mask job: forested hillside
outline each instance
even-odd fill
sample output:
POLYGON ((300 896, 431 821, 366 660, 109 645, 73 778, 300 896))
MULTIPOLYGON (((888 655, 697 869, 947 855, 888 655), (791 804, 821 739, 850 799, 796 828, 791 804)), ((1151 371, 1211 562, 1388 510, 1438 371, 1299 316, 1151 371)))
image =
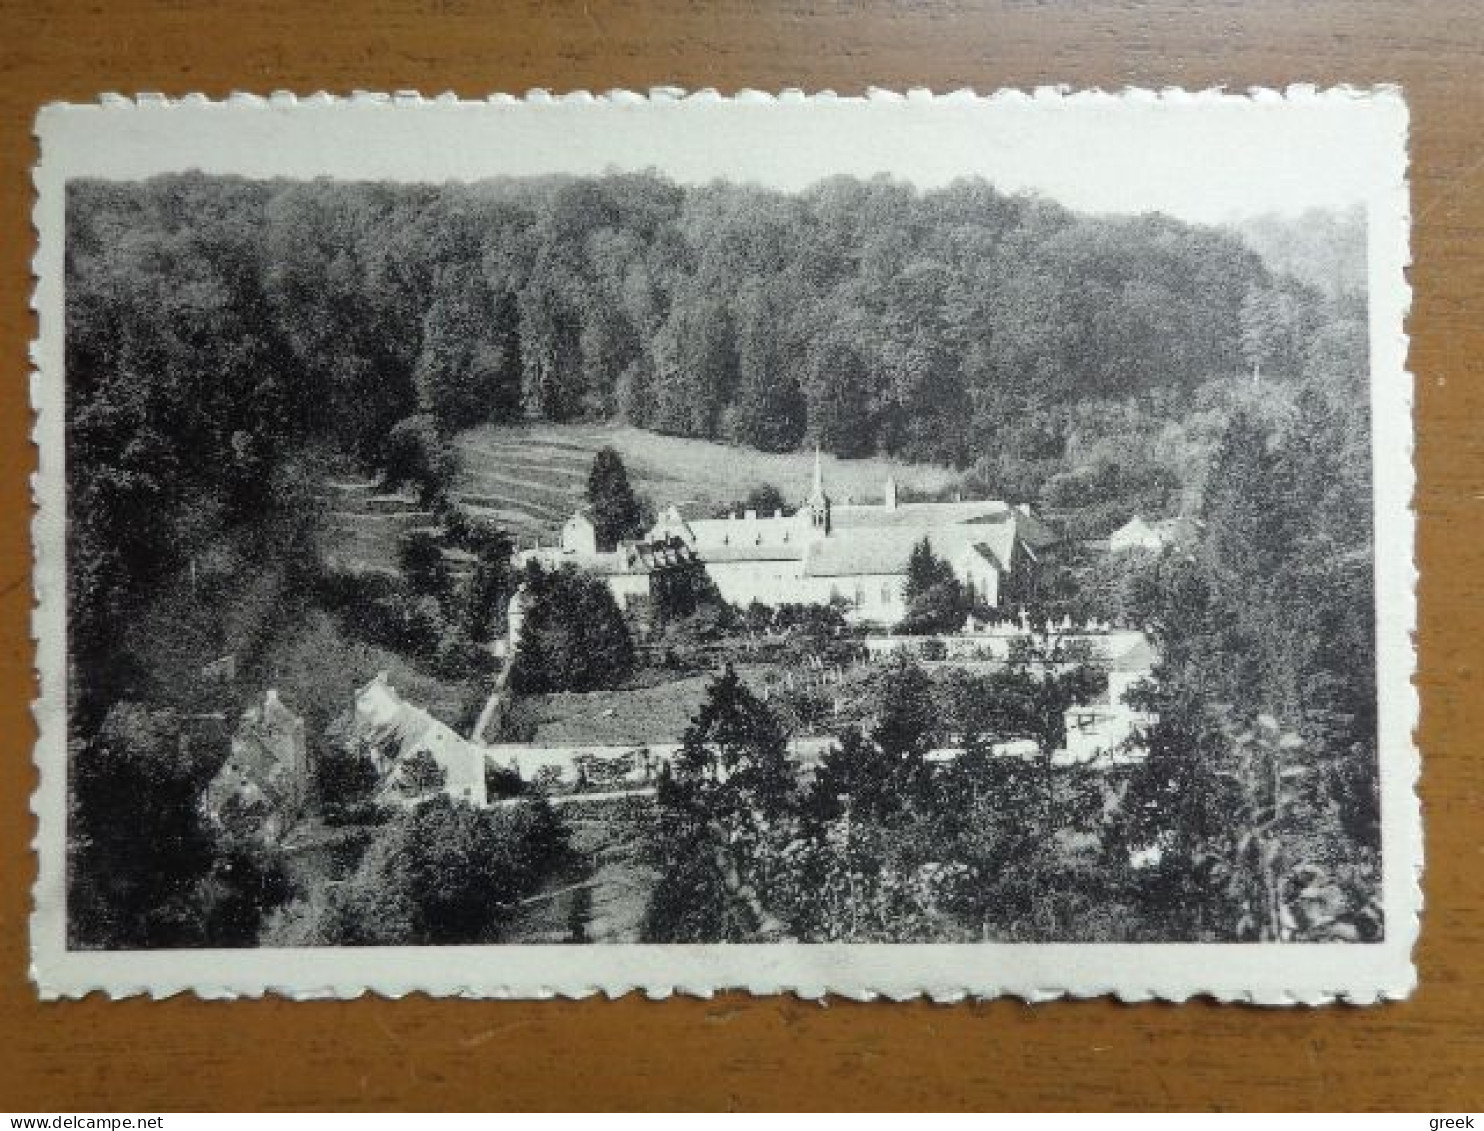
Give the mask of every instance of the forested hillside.
POLYGON ((799 196, 725 184, 686 189, 653 175, 440 186, 266 184, 177 176, 138 186, 79 184, 70 193, 70 255, 77 370, 92 360, 87 332, 97 292, 172 258, 185 293, 136 295, 141 307, 170 296, 176 313, 230 311, 217 336, 242 346, 230 361, 252 375, 217 381, 224 396, 255 391, 285 424, 326 432, 371 459, 391 424, 421 407, 448 429, 531 414, 550 420, 615 417, 663 432, 726 439, 768 450, 791 450, 807 434, 841 456, 885 451, 964 466, 990 450, 1031 446, 1021 419, 1074 401, 1189 390, 1206 379, 1248 369, 1256 357, 1293 374, 1319 304, 1353 297, 1272 274, 1236 235, 1155 216, 1082 218, 1038 197, 1006 196, 977 180, 922 194, 894 180, 832 179, 799 196))
POLYGON ((798 195, 727 184, 684 188, 654 174, 437 186, 267 182, 184 174, 137 184, 76 182, 68 196, 67 345, 74 621, 84 648, 119 635, 110 618, 241 526, 263 520, 275 496, 306 488, 294 471, 308 450, 322 450, 378 472, 393 458, 394 425, 416 416, 445 434, 477 424, 533 418, 607 420, 782 452, 815 442, 841 456, 887 453, 963 468, 968 489, 1082 514, 1076 534, 1103 535, 1131 511, 1193 510, 1229 397, 1208 383, 1246 373, 1284 378, 1364 368, 1364 298, 1343 286, 1324 290, 1271 270, 1235 234, 1160 217, 1082 217, 1036 196, 1008 196, 975 179, 926 193, 888 179, 834 178, 798 195))
POLYGON ((1364 294, 1366 287, 1367 257, 1366 220, 1364 209, 1357 205, 1341 213, 1312 208, 1295 218, 1269 214, 1250 218, 1234 227, 1242 239, 1256 251, 1270 271, 1295 278, 1332 300, 1341 300, 1364 294))

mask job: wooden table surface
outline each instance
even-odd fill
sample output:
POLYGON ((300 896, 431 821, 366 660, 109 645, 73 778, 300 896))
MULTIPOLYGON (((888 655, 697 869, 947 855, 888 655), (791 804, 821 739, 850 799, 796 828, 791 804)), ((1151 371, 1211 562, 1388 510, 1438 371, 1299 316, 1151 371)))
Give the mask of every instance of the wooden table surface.
POLYGON ((1484 820, 1481 783, 1484 482, 1484 318, 1484 86, 1484 13, 1478 4, 1189 0, 1185 3, 790 3, 474 3, 469 0, 261 3, 1 1, 0 10, 0 690, 0 1109, 32 1111, 399 1107, 764 1108, 1403 1108, 1441 1112, 1484 1107, 1484 820), (746 999, 532 1003, 361 1000, 349 1003, 142 1001, 39 1004, 26 976, 32 821, 29 492, 33 462, 26 395, 33 111, 47 100, 88 100, 99 93, 419 90, 424 93, 713 86, 719 89, 997 88, 1054 82, 1108 88, 1401 82, 1411 101, 1415 231, 1411 368, 1417 374, 1424 781, 1428 861, 1419 991, 1412 1001, 1380 1008, 1271 1011, 1204 1004, 1126 1006, 1104 1001, 1027 1006, 1014 1000, 958 1007, 746 999))

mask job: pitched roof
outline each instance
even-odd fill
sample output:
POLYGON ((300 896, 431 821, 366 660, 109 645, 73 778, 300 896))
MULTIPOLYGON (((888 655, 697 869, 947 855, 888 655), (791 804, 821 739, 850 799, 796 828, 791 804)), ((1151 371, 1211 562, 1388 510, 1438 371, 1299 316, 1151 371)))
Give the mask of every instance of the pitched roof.
POLYGON ((1115 537, 1120 535, 1145 534, 1152 532, 1152 527, 1138 514, 1134 514, 1127 522, 1113 531, 1110 537, 1115 537))
POLYGON ((697 557, 706 562, 797 561, 804 555, 805 546, 809 540, 809 531, 796 516, 764 516, 696 520, 688 525, 693 538, 697 557))
POLYGON ((286 801, 290 794, 289 768, 259 735, 248 733, 233 737, 229 756, 208 785, 206 796, 208 808, 216 809, 232 796, 276 806, 286 801))
POLYGON ((973 543, 972 550, 1000 571, 1004 572, 1006 567, 1004 563, 989 544, 983 542, 973 543))
POLYGON ((1199 535, 1201 523, 1184 516, 1153 520, 1146 520, 1136 513, 1130 520, 1111 534, 1109 538, 1138 539, 1154 539, 1166 546, 1173 545, 1180 546, 1195 541, 1199 535))
POLYGON ((688 521, 694 516, 686 512, 693 508, 688 504, 683 506, 672 504, 663 511, 650 526, 646 536, 652 539, 676 536, 691 540, 694 536, 688 521))
POLYGON ((260 725, 266 733, 275 736, 294 736, 302 732, 304 728, 303 720, 285 705, 274 688, 269 688, 266 693, 260 716, 260 725))
POLYGON ((999 500, 901 503, 895 509, 876 504, 835 506, 832 510, 832 526, 837 529, 897 527, 934 527, 1008 515, 1010 509, 1008 504, 999 500))
POLYGON ((797 515, 788 516, 758 515, 751 517, 740 517, 691 520, 688 525, 699 546, 753 542, 771 542, 777 544, 785 544, 797 541, 801 530, 808 530, 797 515))
POLYGON ((1020 515, 1008 510, 1001 513, 972 519, 956 527, 949 527, 940 534, 934 531, 935 551, 941 554, 947 552, 947 547, 958 543, 958 553, 962 553, 964 548, 972 548, 1001 569, 1007 569, 1013 560, 1016 542, 1020 535, 1020 515), (937 542, 944 543, 944 549, 937 549, 937 542))
POLYGON ((712 512, 701 503, 691 501, 667 504, 657 516, 653 526, 660 528, 683 526, 691 522, 710 518, 712 512))
POLYGON ((1060 543, 1064 540, 1061 535, 1043 520, 1027 510, 1015 509, 1015 522, 1018 535, 1032 550, 1040 550, 1060 543))
POLYGON ((703 563, 761 562, 766 561, 797 561, 805 556, 806 543, 801 541, 790 544, 753 544, 713 545, 697 546, 696 555, 703 563))
POLYGON ((822 577, 857 575, 892 575, 904 573, 912 548, 922 537, 920 530, 884 528, 836 531, 826 538, 810 544, 804 558, 804 575, 822 577))
POLYGON ((294 802, 301 795, 305 783, 297 778, 304 770, 304 725, 302 719, 284 705, 274 690, 269 689, 262 706, 254 706, 245 712, 235 733, 231 736, 228 755, 205 791, 204 800, 209 810, 215 813, 233 797, 240 803, 261 804, 274 808, 294 802))
POLYGON ((826 538, 810 544, 805 555, 805 576, 889 575, 905 573, 913 547, 926 538, 936 556, 952 562, 961 561, 966 554, 976 554, 1003 572, 1013 560, 1017 538, 1017 523, 1007 512, 998 515, 982 516, 985 520, 939 524, 891 524, 876 527, 864 526, 837 529, 826 538))
POLYGON ((425 711, 404 701, 382 672, 356 693, 355 724, 358 734, 371 744, 392 746, 395 765, 383 784, 383 789, 394 785, 400 763, 420 750, 427 750, 445 772, 445 789, 461 794, 468 788, 480 799, 484 796, 484 752, 425 711))
MULTIPOLYGON (((1043 522, 999 500, 905 503, 892 508, 878 504, 843 504, 832 509, 831 534, 820 539, 794 515, 695 519, 685 524, 685 532, 694 542, 696 556, 706 563, 803 561, 806 576, 888 575, 903 573, 913 545, 927 537, 937 555, 959 561, 967 553, 976 553, 999 569, 1006 570, 1013 561, 1017 540, 1035 550, 1060 540, 1043 522)), ((655 527, 664 528, 666 513, 655 527)))

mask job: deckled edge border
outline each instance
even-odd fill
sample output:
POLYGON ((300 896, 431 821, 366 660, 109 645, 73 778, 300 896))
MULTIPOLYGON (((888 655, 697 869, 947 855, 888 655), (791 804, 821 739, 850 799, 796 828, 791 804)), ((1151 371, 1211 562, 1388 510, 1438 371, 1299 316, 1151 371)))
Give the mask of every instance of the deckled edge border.
MULTIPOLYGON (((775 104, 854 102, 1020 103, 1053 104, 1079 103, 1212 104, 1244 99, 1267 104, 1329 99, 1394 98, 1402 116, 1400 205, 1402 233, 1398 338, 1409 425, 1404 464, 1407 472, 1408 596, 1404 615, 1411 671, 1405 687, 1391 689, 1410 736, 1404 748, 1382 753, 1407 780, 1406 847, 1411 869, 1407 907, 1385 909, 1388 935, 1399 929, 1408 959, 1403 982, 1364 995, 1345 990, 1286 990, 1275 993, 1202 991, 1108 983, 1048 986, 990 982, 900 990, 806 981, 592 983, 581 980, 554 985, 460 984, 435 996, 484 1000, 615 999, 637 993, 656 1001, 680 995, 702 998, 739 990, 755 997, 785 995, 826 1004, 828 999, 955 1002, 1011 997, 1030 1003, 1110 996, 1127 1003, 1205 998, 1225 1003, 1274 1006, 1377 1003, 1405 999, 1416 986, 1415 950, 1424 902, 1421 805, 1417 787, 1422 763, 1416 737, 1419 723, 1415 428, 1416 377, 1410 369, 1408 324, 1412 308, 1410 109, 1399 84, 1373 86, 1292 84, 1280 89, 1257 86, 1236 94, 1218 86, 1193 93, 1180 88, 1079 89, 1066 85, 998 89, 983 95, 968 87, 936 95, 930 88, 867 88, 863 96, 789 88, 773 93, 744 87, 727 96, 712 88, 651 87, 646 94, 619 88, 596 95, 584 90, 557 93, 536 87, 519 96, 496 92, 477 100, 446 93, 426 98, 414 91, 310 94, 235 92, 220 101, 196 93, 174 98, 158 93, 100 94, 96 104, 111 112, 174 107, 287 110, 303 105, 449 106, 636 105, 665 102, 775 104)), ((47 673, 65 670, 65 640, 44 640, 46 616, 65 611, 65 575, 47 576, 49 550, 64 543, 65 482, 61 463, 46 449, 43 392, 47 315, 63 320, 62 278, 49 280, 58 293, 51 295, 43 272, 48 248, 43 192, 47 152, 39 116, 33 130, 42 154, 32 171, 34 248, 30 308, 37 317, 38 335, 30 344, 29 398, 34 417, 31 438, 38 451, 37 471, 31 476, 33 559, 32 635, 40 696, 31 703, 39 735, 32 752, 39 782, 29 801, 36 828, 30 844, 38 866, 32 892, 30 976, 43 1000, 79 999, 98 992, 113 1000, 146 995, 157 1000, 188 993, 205 1000, 278 997, 294 1000, 347 1000, 372 995, 394 999, 430 991, 394 977, 309 986, 266 979, 204 983, 167 978, 122 984, 75 983, 56 976, 53 954, 45 954, 43 903, 54 897, 65 916, 65 829, 48 829, 47 797, 66 788, 65 679, 47 673), (44 858, 44 833, 58 844, 57 859, 44 858), (44 661, 48 649, 62 652, 51 664, 44 661), (49 492, 56 499, 56 513, 45 502, 49 492)), ((1038 949, 1080 949, 1068 944, 1023 944, 1038 949)), ((240 952, 219 951, 215 952, 229 962, 240 952)), ((55 102, 44 109, 84 106, 55 102)), ((566 946, 561 954, 575 957, 580 951, 566 946)), ((65 239, 65 218, 55 237, 65 239)), ((461 948, 417 948, 456 952, 461 948)))

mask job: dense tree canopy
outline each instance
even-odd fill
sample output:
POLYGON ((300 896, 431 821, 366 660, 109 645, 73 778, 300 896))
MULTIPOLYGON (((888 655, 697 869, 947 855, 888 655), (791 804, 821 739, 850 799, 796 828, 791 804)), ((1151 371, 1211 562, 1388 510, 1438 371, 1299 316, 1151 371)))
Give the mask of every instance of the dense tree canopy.
POLYGON ((810 433, 839 455, 881 450, 962 463, 1013 415, 1067 394, 1117 396, 1155 388, 1185 388, 1240 367, 1247 357, 1241 312, 1267 296, 1314 297, 1296 283, 1282 289, 1236 236, 1159 217, 1083 218, 1035 197, 1007 196, 974 179, 924 193, 889 179, 832 178, 797 196, 724 184, 684 189, 652 174, 426 186, 266 183, 178 175, 131 187, 78 183, 70 199, 72 360, 88 370, 72 389, 178 356, 176 382, 211 382, 202 414, 271 415, 276 429, 310 429, 372 459, 391 424, 421 408, 449 429, 533 413, 552 419, 620 415, 636 424, 785 451, 810 433))
POLYGON ((395 814, 348 878, 323 885, 285 907, 266 925, 266 940, 277 945, 448 945, 496 941, 515 915, 519 899, 534 889, 548 874, 569 862, 567 834, 552 809, 541 800, 483 811, 439 796, 395 814))

